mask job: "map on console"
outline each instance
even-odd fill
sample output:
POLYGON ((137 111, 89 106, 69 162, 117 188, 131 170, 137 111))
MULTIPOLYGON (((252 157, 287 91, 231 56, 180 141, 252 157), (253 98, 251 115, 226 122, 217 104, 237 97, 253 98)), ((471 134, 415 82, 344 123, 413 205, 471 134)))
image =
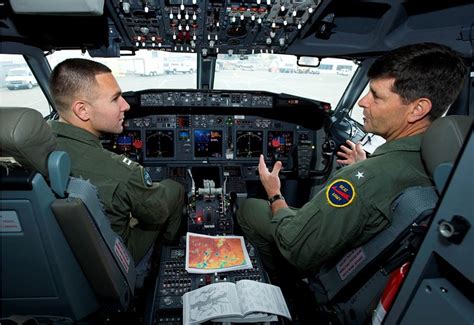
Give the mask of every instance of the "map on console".
POLYGON ((186 242, 186 269, 188 273, 210 273, 231 271, 245 269, 251 269, 252 265, 242 236, 213 236, 191 233, 187 233, 186 242))

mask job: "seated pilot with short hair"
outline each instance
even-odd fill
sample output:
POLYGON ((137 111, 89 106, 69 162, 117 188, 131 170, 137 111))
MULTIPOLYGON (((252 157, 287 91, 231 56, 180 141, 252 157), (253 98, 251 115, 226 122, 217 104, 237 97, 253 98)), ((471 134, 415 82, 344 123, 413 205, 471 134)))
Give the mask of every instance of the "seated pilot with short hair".
POLYGON ((412 186, 430 186, 431 182, 421 161, 420 148, 422 135, 434 120, 442 116, 457 97, 462 87, 467 70, 462 58, 448 47, 436 44, 426 43, 405 46, 387 53, 376 60, 369 70, 370 90, 358 103, 363 109, 364 130, 381 136, 387 140, 367 159, 355 159, 353 163, 339 170, 319 193, 300 209, 290 208, 281 195, 279 173, 283 165, 278 160, 270 173, 261 155, 258 168, 262 184, 269 200, 247 199, 238 209, 238 221, 246 237, 257 247, 266 269, 274 279, 290 276, 294 269, 302 276, 315 274, 323 263, 359 246, 390 225, 390 205, 399 193, 412 186))
POLYGON ((175 181, 165 180, 159 183, 153 183, 149 175, 142 166, 123 155, 118 155, 103 148, 98 136, 104 133, 118 134, 122 132, 125 112, 131 108, 123 97, 120 87, 108 67, 100 63, 84 59, 67 59, 54 68, 50 82, 52 95, 60 117, 59 121, 52 121, 51 126, 57 138, 58 150, 66 151, 70 155, 72 163, 72 175, 90 180, 97 188, 111 223, 112 229, 122 237, 137 264, 157 241, 164 240, 170 242, 176 239, 181 226, 184 195, 184 188, 175 181))

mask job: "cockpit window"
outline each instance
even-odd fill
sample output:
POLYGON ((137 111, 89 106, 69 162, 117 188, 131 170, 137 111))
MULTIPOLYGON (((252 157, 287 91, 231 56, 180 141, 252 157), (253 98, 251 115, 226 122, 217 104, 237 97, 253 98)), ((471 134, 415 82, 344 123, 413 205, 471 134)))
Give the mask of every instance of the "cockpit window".
POLYGON ((47 57, 52 68, 67 58, 85 58, 100 62, 108 66, 112 71, 123 92, 124 91, 136 91, 146 89, 185 89, 190 88, 195 89, 197 84, 197 57, 195 53, 180 53, 151 50, 138 50, 134 56, 122 56, 119 58, 92 58, 86 53, 76 50, 68 50, 64 51, 57 51, 47 57))
POLYGON ((370 84, 368 82, 366 86, 366 87, 360 95, 357 101, 356 101, 349 114, 350 117, 354 120, 361 125, 363 125, 364 124, 363 119, 363 110, 358 104, 359 101, 368 93, 370 88, 369 89, 370 84))
POLYGON ((51 110, 50 106, 44 94, 38 85, 37 79, 36 78, 31 71, 22 55, 12 54, 0 54, 0 106, 7 107, 28 107, 39 111, 44 117, 50 114, 51 110))
POLYGON ((321 60, 319 67, 313 68, 297 65, 297 56, 271 54, 267 53, 244 56, 222 54, 217 57, 214 89, 245 90, 258 90, 285 93, 328 102, 335 108, 357 68, 354 62, 343 59, 328 58, 321 60))
MULTIPOLYGON (((354 62, 343 59, 328 58, 321 60, 319 67, 298 66, 296 56, 264 53, 241 56, 237 55, 219 54, 216 61, 216 70, 214 80, 214 89, 231 90, 259 90, 290 94, 329 102, 334 109, 356 70, 357 66, 354 62)), ((197 89, 197 53, 181 53, 152 50, 138 50, 134 56, 122 56, 118 58, 92 58, 86 53, 74 50, 56 51, 47 57, 52 68, 57 64, 67 58, 76 57, 81 57, 95 60, 109 66, 123 91, 136 91, 146 89, 197 89)), ((307 62, 308 66, 313 63, 307 62)))

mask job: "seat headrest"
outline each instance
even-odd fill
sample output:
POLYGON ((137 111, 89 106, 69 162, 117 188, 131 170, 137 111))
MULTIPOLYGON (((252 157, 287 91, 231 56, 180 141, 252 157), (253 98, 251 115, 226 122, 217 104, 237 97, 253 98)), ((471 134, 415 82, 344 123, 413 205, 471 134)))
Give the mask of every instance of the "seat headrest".
POLYGON ((12 157, 24 167, 35 169, 45 176, 48 176, 48 156, 56 147, 56 139, 53 134, 51 129, 38 111, 29 108, 19 107, 0 107, 0 119, 3 125, 0 129, 1 153, 1 157, 12 157))
POLYGON ((470 129, 473 123, 473 117, 467 116, 446 116, 435 120, 424 134, 422 139, 421 152, 423 160, 430 176, 433 176, 435 170, 438 165, 445 163, 454 163, 455 160, 460 151, 470 129))

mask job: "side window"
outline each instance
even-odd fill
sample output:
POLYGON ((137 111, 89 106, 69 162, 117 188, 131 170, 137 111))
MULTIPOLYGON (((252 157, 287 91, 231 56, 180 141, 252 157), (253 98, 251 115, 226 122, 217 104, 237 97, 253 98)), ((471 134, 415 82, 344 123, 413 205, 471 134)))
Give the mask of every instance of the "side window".
POLYGON ((363 125, 363 110, 358 104, 361 98, 367 94, 369 90, 369 84, 367 84, 365 88, 355 103, 351 110, 349 114, 350 118, 362 125, 363 125))
MULTIPOLYGON (((371 133, 367 133, 360 141, 365 151, 371 154, 375 151, 376 148, 386 142, 385 139, 377 135, 371 133)), ((363 109, 357 104, 363 96, 367 94, 369 90, 369 85, 368 83, 364 90, 352 108, 349 114, 350 118, 355 121, 363 127, 364 122, 363 121, 363 109)))
POLYGON ((50 106, 40 87, 38 87, 38 82, 26 63, 22 55, 4 54, 0 54, 0 106, 27 107, 37 110, 44 116, 50 115, 51 110, 50 106))

